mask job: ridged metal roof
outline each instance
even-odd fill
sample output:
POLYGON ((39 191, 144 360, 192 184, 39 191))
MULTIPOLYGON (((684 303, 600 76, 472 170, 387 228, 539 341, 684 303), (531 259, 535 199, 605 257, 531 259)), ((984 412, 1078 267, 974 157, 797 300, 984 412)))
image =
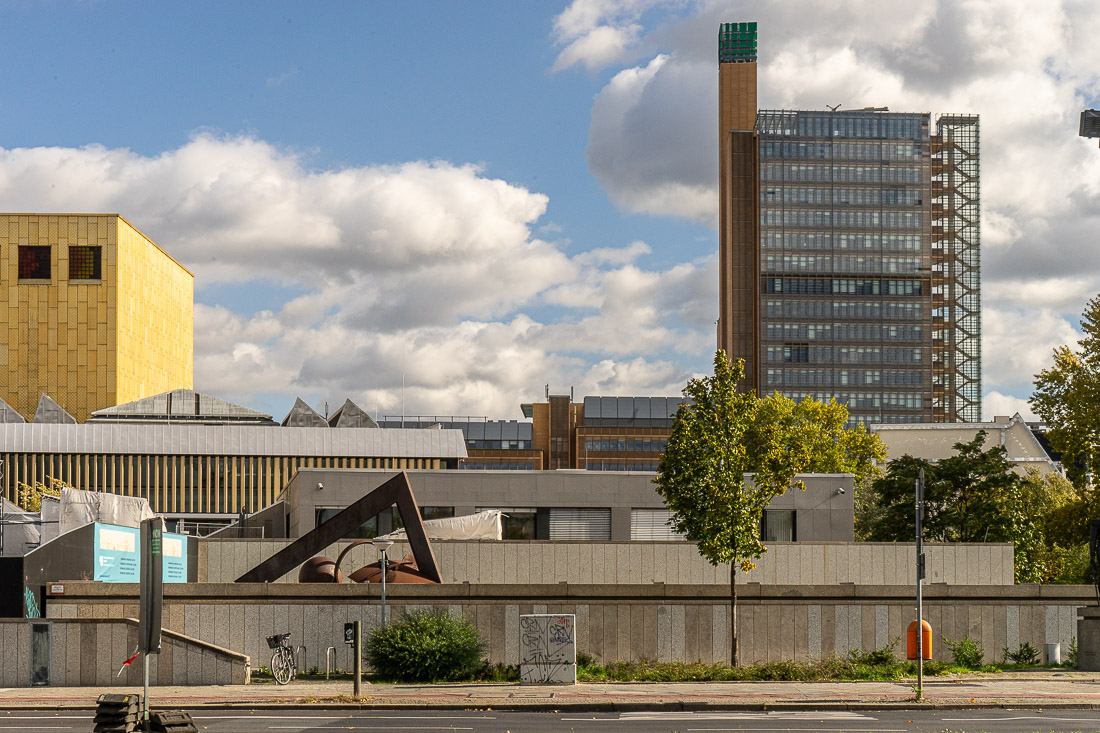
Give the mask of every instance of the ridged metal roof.
POLYGON ((178 455, 316 456, 423 458, 462 458, 467 456, 462 432, 458 430, 377 429, 367 428, 305 428, 244 425, 169 425, 96 423, 62 424, 0 423, 0 452, 63 454, 72 453, 178 455))
POLYGON ((216 417, 249 418, 261 421, 272 422, 271 416, 226 400, 189 389, 177 389, 119 405, 101 409, 92 412, 93 417, 99 419, 145 417, 156 419, 163 419, 179 417, 216 417))

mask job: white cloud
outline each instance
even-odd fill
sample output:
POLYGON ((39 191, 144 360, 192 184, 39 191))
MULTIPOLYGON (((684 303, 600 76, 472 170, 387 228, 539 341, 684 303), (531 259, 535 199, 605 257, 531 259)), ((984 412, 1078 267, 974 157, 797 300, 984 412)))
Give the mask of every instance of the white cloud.
POLYGON ((1007 309, 985 306, 982 314, 983 374, 985 388, 992 390, 1022 383, 1030 385, 1035 374, 1050 365, 1053 349, 1060 345, 1075 344, 1080 335, 1064 315, 1042 308, 1023 308, 1007 309))
POLYGON ((660 54, 646 65, 619 72, 597 96, 593 106, 587 153, 588 165, 616 205, 633 212, 683 216, 709 223, 715 221, 717 193, 713 183, 717 177, 716 147, 717 143, 716 122, 698 115, 698 100, 715 96, 716 74, 698 65, 680 64, 672 57, 660 54))
POLYGON ((637 44, 644 27, 639 22, 646 11, 661 6, 676 6, 684 4, 676 0, 572 0, 569 6, 554 19, 553 34, 556 44, 564 47, 557 57, 551 70, 555 72, 580 64, 590 71, 598 70, 627 59, 637 44))
POLYGON ((1084 305, 1095 293, 1095 279, 1086 275, 1043 279, 1026 279, 1022 272, 1020 277, 1013 279, 1004 279, 984 284, 983 292, 986 307, 1013 307, 1026 306, 1032 308, 1052 309, 1062 313, 1077 313, 1083 310, 1084 305))
POLYGON ((982 404, 982 414, 985 421, 992 421, 996 416, 1009 417, 1019 413, 1025 421, 1038 421, 1038 417, 1033 412, 1026 399, 1009 395, 996 391, 990 391, 983 395, 982 404))
POLYGON ((548 206, 547 196, 485 175, 481 168, 438 161, 310 171, 299 156, 254 138, 201 134, 179 148, 151 157, 102 146, 0 150, 0 195, 11 210, 119 211, 196 274, 196 388, 250 405, 258 395, 305 396, 308 402, 338 404, 348 395, 370 410, 400 411, 403 396, 408 414, 484 414, 499 417, 517 416, 520 401, 537 397, 547 381, 589 395, 613 388, 628 393, 677 393, 691 373, 682 365, 707 358, 714 339, 698 337, 698 324, 713 318, 716 278, 711 261, 653 271, 640 264, 651 248, 638 240, 567 256, 560 245, 533 235, 548 206), (235 312, 232 305, 203 302, 203 288, 223 282, 273 287, 280 305, 255 312, 235 312))
POLYGON ((559 54, 552 70, 557 71, 579 63, 591 70, 604 67, 622 58, 626 52, 636 41, 640 26, 632 25, 616 28, 605 26, 594 28, 572 42, 559 54))
POLYGON ((644 242, 640 241, 634 241, 624 248, 597 248, 577 255, 574 259, 575 263, 596 265, 601 264, 627 264, 633 262, 640 256, 648 254, 653 250, 644 242))
POLYGON ((400 321, 447 320, 456 314, 490 316, 508 312, 543 288, 573 276, 574 268, 554 244, 530 237, 530 226, 544 213, 548 197, 483 175, 478 167, 422 162, 315 172, 306 169, 299 158, 254 138, 199 135, 177 150, 152 158, 96 146, 74 149, 45 148, 0 150, 0 194, 12 210, 121 211, 196 272, 200 287, 214 282, 260 279, 301 284, 331 294, 341 285, 364 316, 400 321), (485 287, 486 281, 525 282, 524 288, 485 287))
POLYGON ((299 73, 298 67, 293 67, 279 74, 266 79, 266 85, 270 88, 278 87, 296 78, 299 73))

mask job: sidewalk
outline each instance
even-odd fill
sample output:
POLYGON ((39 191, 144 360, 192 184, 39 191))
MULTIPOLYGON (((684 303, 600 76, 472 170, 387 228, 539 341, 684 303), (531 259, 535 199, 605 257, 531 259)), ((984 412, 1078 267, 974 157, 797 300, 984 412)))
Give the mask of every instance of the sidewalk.
MULTIPOLYGON (((428 707, 439 709, 560 710, 591 711, 775 709, 860 709, 905 708, 914 705, 913 681, 891 682, 585 683, 574 685, 467 684, 409 685, 363 685, 362 698, 352 698, 352 682, 346 680, 335 682, 294 681, 286 687, 264 682, 242 686, 150 687, 150 701, 154 708, 260 709, 310 706, 336 708, 394 709, 428 707)), ((1055 671, 926 678, 923 706, 957 708, 1010 707, 1100 709, 1100 673, 1055 671)), ((52 708, 59 709, 91 709, 102 692, 141 692, 141 688, 0 688, 0 709, 52 708)))

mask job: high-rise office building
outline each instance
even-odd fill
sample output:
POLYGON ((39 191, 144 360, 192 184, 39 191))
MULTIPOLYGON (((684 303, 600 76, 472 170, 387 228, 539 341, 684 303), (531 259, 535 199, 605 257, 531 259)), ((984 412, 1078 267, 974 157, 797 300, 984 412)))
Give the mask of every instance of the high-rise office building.
POLYGON ((756 23, 723 24, 719 33, 720 307, 717 344, 733 358, 745 358, 747 386, 763 394, 779 392, 794 398, 836 399, 847 404, 853 422, 879 423, 980 421, 979 125, 977 116, 940 116, 934 130, 928 113, 891 113, 883 108, 812 111, 756 110, 756 23))

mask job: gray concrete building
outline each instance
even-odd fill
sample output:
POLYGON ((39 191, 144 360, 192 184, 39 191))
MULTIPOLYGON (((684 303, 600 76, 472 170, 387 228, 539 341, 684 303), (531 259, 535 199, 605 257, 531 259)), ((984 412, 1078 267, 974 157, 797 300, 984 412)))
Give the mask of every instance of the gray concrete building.
MULTIPOLYGON (((554 540, 662 540, 679 539, 666 524, 669 514, 653 483, 654 473, 571 470, 534 471, 409 470, 410 483, 425 518, 463 515, 486 509, 503 510, 505 539, 554 540)), ((849 474, 808 474, 797 477, 805 483, 806 490, 790 490, 773 500, 765 513, 761 536, 770 541, 853 541, 853 477, 849 474)), ((299 537, 395 475, 385 470, 348 470, 301 468, 290 481, 280 496, 287 505, 289 537, 299 537)), ((365 535, 383 534, 393 527, 394 512, 377 516, 374 526, 364 529, 365 535)))

